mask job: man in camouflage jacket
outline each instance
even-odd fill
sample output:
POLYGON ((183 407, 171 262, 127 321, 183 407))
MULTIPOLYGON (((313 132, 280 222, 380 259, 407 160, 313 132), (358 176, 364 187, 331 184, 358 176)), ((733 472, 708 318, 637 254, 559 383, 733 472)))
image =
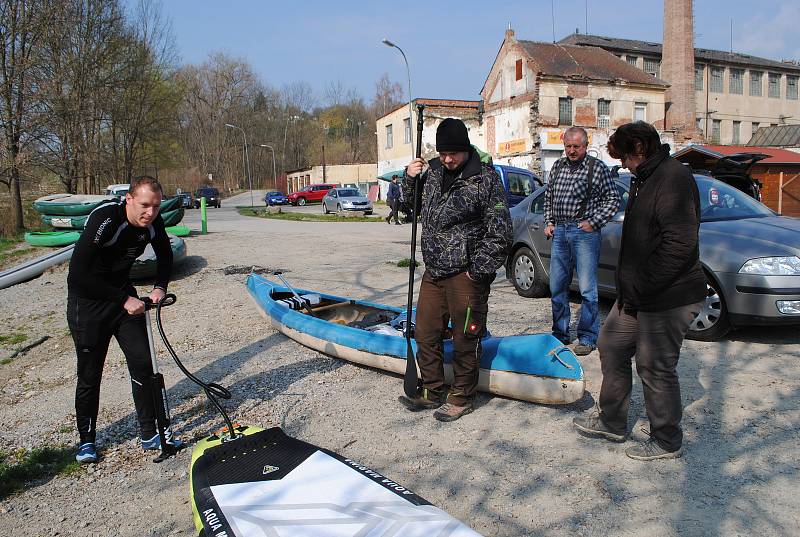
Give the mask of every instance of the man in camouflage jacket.
POLYGON ((449 118, 440 123, 436 136, 436 147, 440 156, 430 161, 428 170, 423 174, 424 160, 416 159, 409 164, 404 175, 402 186, 405 199, 413 199, 414 182, 422 191, 420 213, 422 254, 425 265, 417 306, 415 336, 417 343, 417 360, 422 378, 422 388, 415 398, 401 396, 399 401, 412 411, 438 408, 433 417, 441 421, 452 421, 472 411, 472 401, 477 389, 480 359, 482 354, 481 339, 485 334, 490 285, 498 268, 504 264, 511 243, 512 229, 505 191, 498 175, 490 165, 483 164, 470 144, 466 127, 462 121, 449 118), (445 400, 444 388, 443 339, 450 337, 452 331, 454 380, 445 400))

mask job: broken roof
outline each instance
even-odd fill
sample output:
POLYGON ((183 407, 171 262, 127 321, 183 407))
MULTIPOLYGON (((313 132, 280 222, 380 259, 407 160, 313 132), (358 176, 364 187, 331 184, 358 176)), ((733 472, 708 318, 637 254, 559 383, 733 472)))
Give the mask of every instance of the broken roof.
POLYGON ((751 146, 791 147, 800 147, 800 125, 778 125, 780 126, 760 127, 750 140, 746 145, 751 146))
MULTIPOLYGON (((561 44, 595 46, 619 52, 635 52, 661 57, 662 53, 662 43, 608 37, 604 36, 573 33, 557 42, 561 44)), ((735 64, 748 67, 753 66, 765 68, 778 69, 800 73, 800 64, 790 63, 753 56, 741 53, 734 53, 709 49, 695 48, 695 59, 704 62, 713 62, 735 64)))
POLYGON ((790 151, 773 147, 742 146, 740 145, 690 145, 672 154, 672 157, 681 160, 681 157, 693 152, 697 152, 705 156, 717 158, 740 153, 762 153, 770 156, 763 160, 758 164, 776 165, 780 164, 785 165, 800 165, 800 154, 790 151))
POLYGON ((625 81, 631 83, 665 87, 669 84, 629 64, 602 48, 591 46, 581 46, 520 40, 518 43, 525 51, 537 66, 540 73, 557 77, 610 81, 625 81))

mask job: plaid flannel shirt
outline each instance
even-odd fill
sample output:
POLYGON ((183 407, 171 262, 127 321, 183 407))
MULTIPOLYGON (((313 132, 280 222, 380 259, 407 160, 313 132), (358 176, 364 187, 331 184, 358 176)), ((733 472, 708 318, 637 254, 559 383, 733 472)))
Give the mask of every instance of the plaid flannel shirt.
POLYGON ((588 155, 577 168, 573 169, 564 157, 555 163, 549 177, 545 198, 544 208, 545 224, 561 223, 566 221, 587 219, 595 230, 602 228, 618 211, 620 204, 620 198, 609 169, 602 161, 595 159, 593 175, 591 198, 587 203, 585 216, 578 213, 587 194, 587 180, 589 159, 588 155))

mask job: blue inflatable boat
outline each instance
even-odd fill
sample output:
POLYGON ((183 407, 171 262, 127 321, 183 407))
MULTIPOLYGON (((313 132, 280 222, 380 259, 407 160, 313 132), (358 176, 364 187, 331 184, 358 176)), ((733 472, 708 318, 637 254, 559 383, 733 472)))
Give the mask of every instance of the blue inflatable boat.
MULTIPOLYGON (((404 374, 406 361, 406 344, 402 330, 406 315, 403 308, 350 299, 307 290, 293 289, 310 303, 310 312, 300 304, 290 289, 276 284, 257 274, 251 274, 247 280, 248 290, 262 312, 277 330, 301 344, 322 353, 352 362, 400 374, 404 374)), ((516 399, 549 404, 567 404, 580 399, 584 393, 584 378, 581 364, 571 350, 549 333, 500 337, 488 335, 482 341, 483 349, 479 382, 479 390, 516 399)), ((452 341, 445 340, 445 370, 448 382, 452 381, 452 341)))

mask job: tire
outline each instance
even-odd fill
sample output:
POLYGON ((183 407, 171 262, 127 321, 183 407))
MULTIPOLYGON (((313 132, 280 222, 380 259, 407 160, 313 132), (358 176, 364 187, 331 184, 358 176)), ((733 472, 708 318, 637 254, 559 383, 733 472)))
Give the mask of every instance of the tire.
POLYGON ((323 211, 324 212, 322 213, 326 215, 330 213, 329 212, 326 204, 323 201, 322 207, 323 211))
POLYGON ((518 294, 526 298, 539 298, 546 297, 549 293, 549 281, 535 254, 528 247, 521 247, 515 252, 510 265, 512 282, 518 294))
POLYGON ((373 215, 373 211, 371 210, 369 211, 365 211, 365 215, 369 216, 373 215))
POLYGON ((700 312, 690 325, 689 330, 686 335, 686 339, 701 341, 715 341, 725 336, 731 329, 728 313, 724 298, 719 291, 719 285, 706 273, 707 285, 707 295, 700 312))
POLYGON ((299 199, 298 197, 297 204, 300 206, 305 206, 306 204, 306 200, 304 197, 300 197, 299 199))

